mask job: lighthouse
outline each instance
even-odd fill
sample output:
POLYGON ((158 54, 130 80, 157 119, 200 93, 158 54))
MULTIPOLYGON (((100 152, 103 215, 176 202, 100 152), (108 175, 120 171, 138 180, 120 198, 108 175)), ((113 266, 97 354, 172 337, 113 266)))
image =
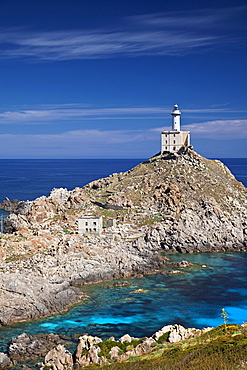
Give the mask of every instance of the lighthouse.
POLYGON ((171 113, 172 117, 172 130, 170 131, 162 131, 161 134, 161 154, 164 153, 176 153, 189 147, 190 145, 190 131, 182 131, 180 125, 180 120, 181 112, 178 108, 178 104, 175 104, 171 113))
POLYGON ((175 103, 173 111, 171 112, 172 118, 172 130, 175 131, 180 131, 180 119, 181 113, 178 108, 178 105, 176 104, 175 103))

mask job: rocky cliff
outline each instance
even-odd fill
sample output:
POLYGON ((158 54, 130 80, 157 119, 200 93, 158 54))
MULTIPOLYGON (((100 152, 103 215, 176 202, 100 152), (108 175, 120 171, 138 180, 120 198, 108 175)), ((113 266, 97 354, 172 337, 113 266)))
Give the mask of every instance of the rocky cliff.
MULTIPOLYGON (((49 197, 41 197, 31 202, 15 203, 5 223, 5 233, 0 236, 0 270, 3 276, 11 274, 12 278, 20 280, 27 272, 31 282, 40 277, 50 284, 66 283, 73 285, 143 273, 159 268, 164 262, 160 256, 159 251, 190 253, 210 251, 242 251, 247 249, 247 189, 235 179, 228 169, 219 161, 206 159, 189 149, 176 155, 158 155, 124 173, 118 173, 91 183, 82 188, 76 188, 71 191, 64 189, 53 189, 49 197), (102 215, 106 226, 108 219, 116 219, 116 226, 104 229, 102 235, 78 234, 77 218, 86 215, 102 215)), ((4 311, 0 309, 0 322, 4 323, 5 313, 8 309, 8 322, 16 320, 15 311, 10 304, 4 311)), ((34 309, 30 314, 26 314, 23 319, 37 317, 47 314, 47 310, 34 309)), ((56 311, 55 304, 51 303, 48 314, 56 311)), ((36 307, 40 304, 41 294, 34 300, 36 307)), ((3 282, 0 286, 1 295, 6 290, 3 282)), ((18 294, 19 303, 24 299, 23 294, 18 294)), ((48 298, 48 302, 53 302, 51 293, 48 298)))

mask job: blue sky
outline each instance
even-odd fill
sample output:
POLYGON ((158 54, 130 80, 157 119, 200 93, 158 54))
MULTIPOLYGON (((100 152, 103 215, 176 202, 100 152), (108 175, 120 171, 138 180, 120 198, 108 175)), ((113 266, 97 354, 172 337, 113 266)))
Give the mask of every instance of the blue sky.
POLYGON ((0 0, 0 158, 115 158, 128 157, 147 158, 160 151, 160 131, 171 128, 171 111, 174 104, 180 104, 182 128, 191 131, 192 144, 197 152, 210 158, 247 157, 247 7, 244 1, 204 1, 116 0, 54 0, 50 1, 44 0, 0 0))

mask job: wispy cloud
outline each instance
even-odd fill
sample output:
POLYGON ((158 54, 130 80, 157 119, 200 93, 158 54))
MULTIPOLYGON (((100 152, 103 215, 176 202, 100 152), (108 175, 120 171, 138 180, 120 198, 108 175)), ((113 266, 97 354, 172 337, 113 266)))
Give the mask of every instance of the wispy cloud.
POLYGON ((193 136, 197 138, 205 138, 221 140, 236 139, 247 139, 247 119, 240 120, 217 120, 199 123, 190 124, 183 127, 184 130, 190 130, 193 136))
POLYGON ((136 16, 120 21, 118 27, 109 26, 99 29, 63 30, 47 32, 18 29, 2 29, 0 36, 0 58, 24 58, 30 60, 44 60, 55 61, 60 60, 109 58, 122 56, 163 55, 179 55, 217 46, 218 47, 228 44, 246 44, 246 37, 236 31, 247 29, 244 21, 247 11, 247 6, 223 9, 208 9, 197 11, 175 12, 136 16))
MULTIPOLYGON (((34 124, 44 124, 60 122, 96 121, 101 120, 143 119, 144 120, 150 119, 151 120, 162 119, 170 117, 171 108, 161 107, 111 107, 107 108, 87 107, 77 104, 65 104, 63 105, 45 105, 27 109, 16 108, 0 113, 0 124, 25 124, 29 125, 34 124)), ((239 114, 240 110, 232 110, 226 107, 220 108, 207 108, 183 109, 183 113, 188 114, 199 114, 203 115, 225 113, 229 114, 230 112, 239 114)))
MULTIPOLYGON (((202 122, 195 123, 184 125, 182 126, 182 130, 191 132, 192 139, 195 138, 209 139, 222 140, 247 139, 247 119, 243 119, 239 120, 217 120, 202 122)), ((157 127, 149 130, 152 131, 161 132, 162 130, 167 131, 171 130, 171 126, 164 126, 162 127, 157 127)))
MULTIPOLYGON (((164 127, 159 128, 134 130, 104 130, 95 129, 87 130, 76 130, 66 131, 56 134, 4 134, 0 135, 0 153, 2 157, 12 156, 13 149, 14 147, 16 156, 23 155, 35 157, 39 156, 52 157, 57 156, 61 158, 69 156, 74 157, 100 156, 103 152, 105 156, 110 155, 131 155, 135 152, 139 152, 143 151, 147 153, 150 149, 150 155, 160 150, 160 132, 163 130, 171 130, 170 126, 164 127)), ((192 141, 197 138, 221 140, 247 139, 247 120, 220 120, 199 123, 183 126, 183 130, 191 130, 192 141)))
MULTIPOLYGON (((138 157, 142 156, 141 152, 140 143, 145 143, 145 150, 147 152, 146 143, 157 139, 157 133, 146 130, 111 130, 106 131, 96 130, 76 130, 72 131, 68 131, 58 134, 26 135, 28 134, 8 134, 0 135, 0 153, 1 157, 9 158, 13 157, 13 147, 14 149, 14 157, 45 157, 52 158, 57 157, 61 158, 72 157, 95 157, 131 156, 136 152, 138 157), (126 150, 131 145, 131 151, 126 150), (139 143, 138 147, 135 143, 139 143)), ((159 145, 153 150, 159 152, 159 145)))

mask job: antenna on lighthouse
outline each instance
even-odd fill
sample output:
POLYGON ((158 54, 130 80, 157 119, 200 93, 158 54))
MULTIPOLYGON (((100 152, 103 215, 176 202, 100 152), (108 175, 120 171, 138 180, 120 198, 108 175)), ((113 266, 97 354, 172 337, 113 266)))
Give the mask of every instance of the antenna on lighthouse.
POLYGON ((172 118, 172 131, 180 131, 180 117, 181 113, 178 108, 178 105, 176 104, 175 103, 173 111, 171 112, 172 118))

